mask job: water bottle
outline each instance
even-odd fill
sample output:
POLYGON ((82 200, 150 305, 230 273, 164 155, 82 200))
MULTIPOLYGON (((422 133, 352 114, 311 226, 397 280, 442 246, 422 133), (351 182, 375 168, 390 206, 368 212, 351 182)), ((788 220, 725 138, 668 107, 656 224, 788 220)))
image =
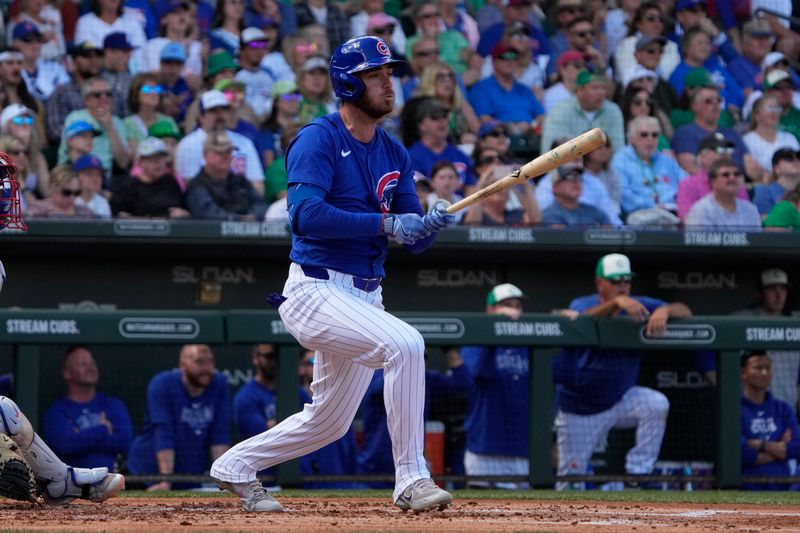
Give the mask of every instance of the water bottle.
MULTIPOLYGON (((569 480, 569 490, 584 490, 581 482, 574 480, 569 480)), ((579 471, 576 463, 571 463, 567 474, 571 476, 572 475, 579 475, 583 473, 579 471)))
MULTIPOLYGON (((690 463, 686 462, 684 466, 682 472, 685 477, 694 475, 690 463)), ((689 492, 693 491, 693 486, 691 481, 686 480, 684 486, 684 490, 689 492)))

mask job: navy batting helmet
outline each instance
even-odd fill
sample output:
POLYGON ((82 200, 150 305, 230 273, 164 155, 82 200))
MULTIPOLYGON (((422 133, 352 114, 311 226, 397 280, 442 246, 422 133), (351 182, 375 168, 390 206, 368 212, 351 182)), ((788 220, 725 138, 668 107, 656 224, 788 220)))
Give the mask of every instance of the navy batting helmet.
POLYGON ((403 63, 393 57, 391 51, 385 41, 375 36, 361 36, 349 40, 343 43, 333 52, 330 62, 330 74, 334 91, 337 97, 349 101, 353 101, 359 98, 365 89, 363 82, 354 74, 367 70, 390 64, 403 63))

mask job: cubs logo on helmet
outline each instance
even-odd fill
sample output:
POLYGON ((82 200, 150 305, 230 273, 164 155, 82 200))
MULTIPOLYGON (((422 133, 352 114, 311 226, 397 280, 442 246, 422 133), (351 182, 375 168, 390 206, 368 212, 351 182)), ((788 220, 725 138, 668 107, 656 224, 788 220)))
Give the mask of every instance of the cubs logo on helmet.
POLYGON ((385 214, 389 212, 391 206, 391 202, 399 180, 400 172, 398 171, 391 171, 381 176, 377 184, 376 193, 380 203, 382 213, 385 214))

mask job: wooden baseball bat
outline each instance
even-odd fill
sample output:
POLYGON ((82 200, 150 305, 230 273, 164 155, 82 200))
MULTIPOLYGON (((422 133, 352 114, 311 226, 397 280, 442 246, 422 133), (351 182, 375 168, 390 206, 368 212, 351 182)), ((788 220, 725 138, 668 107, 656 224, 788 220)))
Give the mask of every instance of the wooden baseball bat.
POLYGON ((447 207, 447 212, 451 214, 468 207, 485 198, 497 192, 524 182, 534 177, 539 176, 582 156, 602 146, 606 141, 606 136, 602 129, 594 128, 556 147, 525 164, 517 170, 486 187, 447 207))

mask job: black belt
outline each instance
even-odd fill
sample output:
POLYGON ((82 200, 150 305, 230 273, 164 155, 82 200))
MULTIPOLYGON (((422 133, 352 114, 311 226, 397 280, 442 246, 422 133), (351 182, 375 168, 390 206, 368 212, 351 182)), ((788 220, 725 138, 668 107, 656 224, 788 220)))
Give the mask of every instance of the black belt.
MULTIPOLYGON (((355 276, 351 276, 354 287, 366 292, 372 292, 378 289, 383 278, 360 278, 355 276)), ((301 265, 301 267, 305 275, 312 278, 324 280, 329 280, 330 278, 329 272, 324 268, 311 266, 301 265)))

